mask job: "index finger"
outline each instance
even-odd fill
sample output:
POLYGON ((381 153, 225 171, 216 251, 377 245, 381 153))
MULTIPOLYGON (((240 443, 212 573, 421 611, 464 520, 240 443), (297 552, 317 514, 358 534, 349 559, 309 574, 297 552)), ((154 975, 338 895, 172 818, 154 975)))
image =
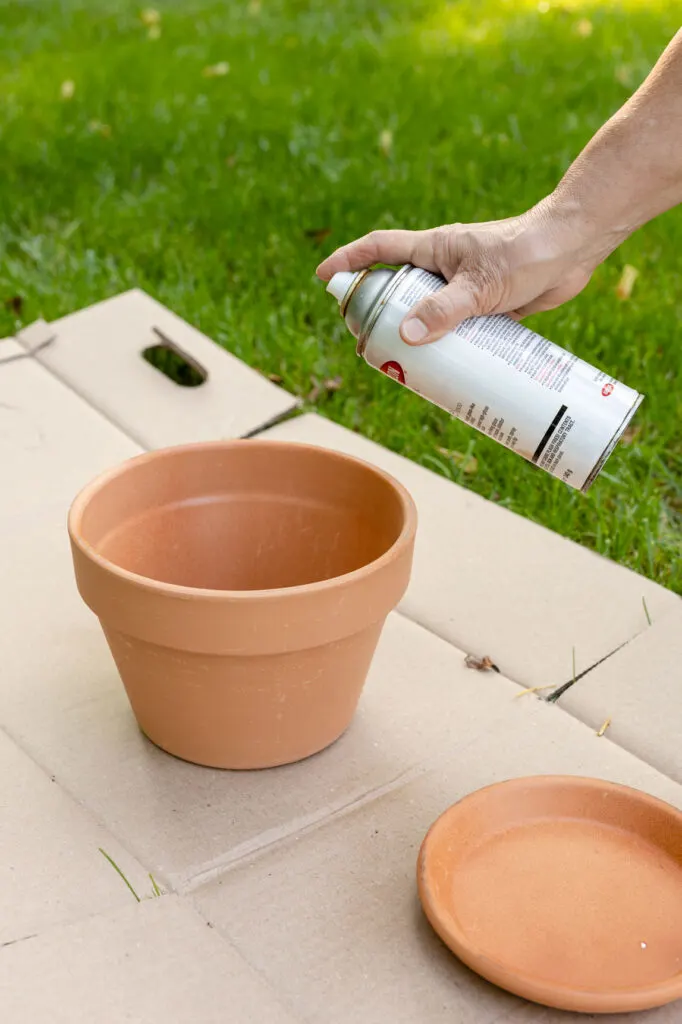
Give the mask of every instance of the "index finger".
MULTIPOLYGON (((342 271, 354 271, 366 268, 376 263, 384 263, 390 265, 401 264, 413 262, 418 245, 427 232, 392 229, 393 230, 374 231, 338 249, 329 257, 319 265, 316 272, 321 279, 327 281, 336 273, 342 271)), ((425 252, 421 257, 419 265, 428 270, 437 269, 429 258, 425 252), (428 262, 423 262, 426 255, 428 262)))

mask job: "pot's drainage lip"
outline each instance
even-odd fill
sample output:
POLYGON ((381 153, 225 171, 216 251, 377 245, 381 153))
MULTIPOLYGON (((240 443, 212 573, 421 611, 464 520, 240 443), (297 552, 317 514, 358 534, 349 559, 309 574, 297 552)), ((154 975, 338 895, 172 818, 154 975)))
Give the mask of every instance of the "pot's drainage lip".
POLYGON ((180 597, 199 597, 209 600, 252 600, 277 599, 283 596, 294 596, 305 593, 321 593, 340 585, 349 584, 381 569, 408 549, 416 531, 417 519, 415 510, 407 505, 406 510, 406 519, 402 529, 391 545, 378 557, 346 573, 314 582, 279 588, 257 589, 221 589, 194 587, 161 581, 124 568, 99 553, 96 548, 75 531, 69 518, 69 532, 73 542, 83 554, 104 570, 146 590, 173 594, 180 597))

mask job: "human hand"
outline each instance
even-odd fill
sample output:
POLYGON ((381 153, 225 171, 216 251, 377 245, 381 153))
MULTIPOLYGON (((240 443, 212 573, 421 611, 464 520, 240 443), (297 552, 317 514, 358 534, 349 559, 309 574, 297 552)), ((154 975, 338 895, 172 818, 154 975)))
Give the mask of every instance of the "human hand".
POLYGON ((408 263, 442 275, 449 283, 445 288, 421 300, 410 312, 401 325, 401 336, 407 344, 420 345, 435 341, 468 317, 487 314, 507 313, 517 319, 558 306, 577 295, 587 284, 595 267, 612 248, 602 250, 592 241, 588 228, 580 226, 577 211, 562 206, 550 196, 528 212, 508 219, 476 224, 455 224, 422 231, 392 230, 373 232, 339 249, 318 267, 317 274, 326 281, 339 271, 355 271, 379 263, 394 265, 408 263))

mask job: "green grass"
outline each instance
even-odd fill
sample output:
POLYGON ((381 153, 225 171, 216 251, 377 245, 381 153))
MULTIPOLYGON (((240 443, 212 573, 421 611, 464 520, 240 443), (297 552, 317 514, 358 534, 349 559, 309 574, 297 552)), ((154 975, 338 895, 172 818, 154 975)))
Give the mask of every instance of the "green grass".
POLYGON ((148 875, 152 888, 152 892, 150 897, 140 897, 130 881, 124 872, 108 853, 101 847, 98 850, 119 876, 134 898, 139 904, 143 899, 161 897, 163 893, 151 872, 148 875))
POLYGON ((423 0, 263 0, 259 3, 188 0, 159 4, 161 35, 151 40, 136 4, 107 0, 5 0, 0 3, 0 299, 24 298, 20 313, 0 301, 0 335, 39 316, 51 319, 134 285, 144 288, 252 365, 281 377, 285 387, 305 397, 312 391, 311 379, 342 378, 340 389, 316 398, 319 411, 508 507, 675 588, 682 591, 680 389, 682 351, 677 324, 682 306, 682 215, 675 211, 639 232, 597 273, 587 292, 565 308, 536 318, 532 326, 648 395, 636 422, 640 431, 628 446, 620 446, 588 498, 572 492, 368 368, 358 360, 333 303, 313 278, 316 262, 334 246, 374 227, 488 219, 521 211, 551 189, 574 155, 642 78, 679 23, 679 6, 666 0, 568 0, 541 5, 524 0, 463 0, 448 4, 423 0), (641 270, 632 298, 623 304, 613 290, 625 262, 641 270), (231 68, 225 76, 204 77, 203 68, 227 61, 231 68), (60 99, 60 85, 70 79, 76 87, 72 99, 60 99), (450 459, 439 448, 464 454, 450 459))
POLYGON ((141 898, 123 871, 107 852, 100 848, 99 851, 113 868, 122 880, 133 896, 137 903, 141 903, 141 898))

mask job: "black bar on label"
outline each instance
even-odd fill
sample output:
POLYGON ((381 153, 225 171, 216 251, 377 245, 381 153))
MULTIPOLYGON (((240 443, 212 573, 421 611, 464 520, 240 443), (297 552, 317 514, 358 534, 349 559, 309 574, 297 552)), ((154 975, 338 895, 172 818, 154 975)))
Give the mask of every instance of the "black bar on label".
POLYGON ((536 463, 547 445, 550 438, 556 429, 567 410, 567 405, 562 405, 541 440, 532 457, 532 462, 536 463))

